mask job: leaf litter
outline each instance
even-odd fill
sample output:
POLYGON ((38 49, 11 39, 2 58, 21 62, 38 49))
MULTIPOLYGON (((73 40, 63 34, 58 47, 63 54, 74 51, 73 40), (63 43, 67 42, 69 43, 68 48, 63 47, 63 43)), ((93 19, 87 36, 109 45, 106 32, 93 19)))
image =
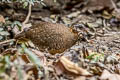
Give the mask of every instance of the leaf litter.
MULTIPOLYGON (((119 29, 120 31, 119 24, 119 13, 120 1, 118 0, 88 0, 88 2, 83 0, 77 1, 72 0, 64 1, 64 3, 59 0, 58 1, 57 6, 56 4, 50 5, 48 1, 48 3, 50 10, 48 9, 41 8, 41 13, 37 7, 33 9, 30 21, 33 22, 40 20, 51 22, 63 23, 64 24, 70 26, 76 26, 73 28, 76 28, 79 32, 82 35, 80 40, 72 47, 64 52, 60 54, 52 55, 47 52, 42 52, 38 50, 35 47, 33 48, 31 43, 28 42, 29 45, 22 44, 22 46, 20 43, 16 44, 14 40, 9 43, 8 42, 4 43, 1 41, 7 41, 5 40, 13 39, 14 35, 19 33, 21 27, 21 31, 25 27, 20 26, 19 22, 13 25, 11 19, 16 20, 23 20, 24 14, 25 13, 14 11, 18 14, 13 16, 15 17, 7 16, 11 18, 7 21, 3 15, 6 16, 7 12, 4 14, 0 13, 1 14, 0 19, 1 24, 0 25, 0 36, 1 36, 0 40, 2 44, 0 46, 0 69, 1 67, 0 74, 0 79, 3 80, 13 79, 18 80, 37 80, 35 79, 42 80, 104 80, 119 80, 120 78, 120 45, 120 34, 119 29), (61 16, 60 9, 63 14, 61 16), (59 8, 61 4, 62 8, 59 8), (36 15, 36 12, 40 14, 36 15), (42 14, 44 13, 43 12, 49 12, 47 13, 42 14), (49 14, 52 17, 48 17, 49 14), (56 7, 52 6, 56 5, 56 7), (41 16, 41 14, 43 15, 45 16, 41 16), (10 32, 12 31, 13 33, 10 32)), ((32 24, 25 25, 29 27, 32 26, 30 25, 32 24)))

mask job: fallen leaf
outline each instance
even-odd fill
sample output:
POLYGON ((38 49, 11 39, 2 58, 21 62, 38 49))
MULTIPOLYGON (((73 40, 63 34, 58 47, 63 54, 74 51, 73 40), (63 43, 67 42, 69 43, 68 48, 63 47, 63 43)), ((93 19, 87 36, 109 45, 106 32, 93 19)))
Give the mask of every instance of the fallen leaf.
POLYGON ((100 80, 120 80, 120 75, 116 74, 113 74, 106 70, 104 70, 100 78, 100 80))
POLYGON ((112 14, 111 15, 108 11, 104 10, 102 16, 103 18, 108 19, 112 18, 113 17, 112 14))
POLYGON ((104 53, 92 52, 94 51, 88 50, 88 56, 85 57, 88 59, 96 62, 99 61, 104 61, 104 53))
POLYGON ((21 57, 26 63, 29 63, 30 61, 27 55, 26 54, 22 54, 21 57))
POLYGON ((3 16, 1 14, 0 17, 0 21, 1 23, 5 23, 5 20, 3 16))
POLYGON ((72 18, 77 17, 80 13, 80 11, 75 11, 77 12, 73 12, 68 15, 67 16, 67 17, 72 18))
POLYGON ((86 80, 85 76, 80 76, 74 79, 75 80, 86 80))
POLYGON ((65 73, 63 72, 70 74, 68 73, 75 75, 75 76, 79 75, 90 76, 91 74, 86 70, 80 67, 76 64, 72 62, 68 59, 66 57, 62 56, 59 61, 55 63, 55 69, 57 74, 59 75, 63 73, 65 73))
MULTIPOLYGON (((89 0, 85 7, 85 9, 83 11, 89 10, 87 11, 91 12, 97 10, 101 10, 105 8, 110 9, 110 10, 114 8, 114 6, 112 4, 111 0, 89 0)), ((114 0, 112 1, 116 2, 116 0, 114 0)))
MULTIPOLYGON (((32 48, 28 49, 38 57, 36 58, 39 58, 42 64, 43 63, 45 66, 46 64, 46 56, 45 58, 44 53, 39 51, 35 49, 30 49, 32 48)), ((22 59, 27 63, 30 63, 31 62, 28 56, 29 55, 23 54, 21 54, 22 59)))
POLYGON ((12 30, 12 32, 16 35, 20 33, 20 31, 18 27, 17 26, 16 24, 12 30))

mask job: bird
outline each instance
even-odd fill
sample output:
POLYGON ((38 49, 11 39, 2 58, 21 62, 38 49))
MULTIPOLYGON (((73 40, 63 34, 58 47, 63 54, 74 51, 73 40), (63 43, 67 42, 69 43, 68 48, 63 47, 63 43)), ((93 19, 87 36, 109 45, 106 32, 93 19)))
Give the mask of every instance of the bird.
POLYGON ((70 27, 65 26, 64 24, 54 23, 41 21, 41 22, 33 24, 32 27, 31 26, 28 30, 21 32, 22 33, 16 35, 15 38, 16 39, 18 40, 24 38, 31 40, 33 44, 37 47, 38 47, 39 50, 43 52, 47 49, 50 54, 62 53, 63 52, 67 49, 71 47, 77 42, 78 38, 78 32, 74 29, 70 27))

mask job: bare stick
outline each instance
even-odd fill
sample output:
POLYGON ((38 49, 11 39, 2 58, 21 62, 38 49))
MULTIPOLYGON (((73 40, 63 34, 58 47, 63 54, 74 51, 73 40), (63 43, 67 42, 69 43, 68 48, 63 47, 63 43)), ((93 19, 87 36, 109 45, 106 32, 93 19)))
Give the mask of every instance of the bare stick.
POLYGON ((0 42, 0 45, 7 43, 9 43, 13 41, 17 41, 15 39, 11 39, 9 40, 8 40, 0 42))
POLYGON ((116 5, 115 6, 115 2, 112 0, 111 1, 111 2, 114 8, 117 12, 120 12, 116 5))
MULTIPOLYGON (((28 14, 26 18, 22 24, 23 24, 23 26, 27 23, 30 17, 31 13, 31 8, 32 6, 29 2, 29 9, 28 14)), ((11 39, 9 40, 5 40, 7 41, 0 42, 0 45, 7 43, 9 43, 13 41, 17 41, 15 39, 11 39)))
POLYGON ((29 9, 28 14, 26 18, 22 24, 25 25, 28 21, 30 17, 31 13, 31 8, 32 6, 29 2, 29 9))

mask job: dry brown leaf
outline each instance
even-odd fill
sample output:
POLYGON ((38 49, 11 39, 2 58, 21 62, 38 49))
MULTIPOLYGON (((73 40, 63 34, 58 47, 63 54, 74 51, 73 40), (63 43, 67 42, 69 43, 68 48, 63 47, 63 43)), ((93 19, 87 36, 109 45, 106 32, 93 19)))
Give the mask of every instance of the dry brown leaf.
MULTIPOLYGON (((33 49, 30 48, 30 52, 31 50, 36 56, 37 54, 37 56, 44 65, 46 65, 46 56, 45 58, 44 53, 37 50, 33 49)), ((22 59, 27 63, 31 62, 30 61, 28 55, 24 54, 21 54, 22 59)))
POLYGON ((13 29, 12 28, 12 32, 16 35, 20 33, 20 32, 19 28, 15 25, 13 29))
POLYGON ((100 80, 104 80, 102 79, 107 80, 120 80, 120 75, 116 74, 113 74, 106 70, 104 70, 100 78, 100 80))
MULTIPOLYGON (((25 70, 28 74, 33 74, 37 79, 38 75, 38 70, 35 65, 34 65, 30 63, 28 63, 28 64, 24 66, 25 70)), ((32 76, 31 75, 31 77, 32 77, 32 76)))
POLYGON ((5 20, 3 16, 1 14, 0 17, 0 21, 1 23, 5 23, 5 20))
POLYGON ((75 80, 86 80, 86 77, 84 76, 80 76, 74 79, 75 80))
POLYGON ((22 54, 21 57, 26 63, 29 63, 30 61, 27 55, 26 54, 22 54))
POLYGON ((27 30, 32 26, 31 23, 27 23, 29 24, 22 24, 21 30, 19 30, 19 28, 16 24, 12 30, 15 35, 20 34, 22 32, 27 30))
POLYGON ((69 74, 69 73, 75 75, 75 76, 79 75, 90 76, 91 74, 86 70, 80 67, 76 64, 67 59, 66 57, 62 56, 59 61, 55 64, 55 69, 57 74, 59 75, 65 72, 69 74))
POLYGON ((2 51, 1 55, 5 55, 9 54, 14 55, 17 51, 17 49, 15 48, 10 48, 6 49, 3 53, 2 51))
POLYGON ((12 55, 10 57, 10 61, 14 62, 13 61, 17 58, 16 54, 17 56, 19 54, 16 48, 10 48, 6 49, 3 53, 2 51, 1 55, 10 55, 8 54, 12 55))
POLYGON ((108 19, 112 18, 112 13, 111 15, 108 11, 104 10, 102 16, 103 18, 108 19))
POLYGON ((13 62, 14 64, 11 69, 10 73, 10 77, 12 77, 12 79, 19 80, 20 79, 25 80, 26 76, 27 78, 27 73, 26 72, 23 68, 22 65, 25 65, 25 62, 21 59, 23 58, 17 57, 13 62), (18 73, 18 71, 19 71, 19 72, 18 73))
MULTIPOLYGON (((112 4, 111 0, 89 0, 86 6, 84 11, 88 10, 89 11, 101 10, 105 8, 112 9, 114 8, 112 4)), ((115 2, 116 2, 116 0, 112 0, 115 2)))

